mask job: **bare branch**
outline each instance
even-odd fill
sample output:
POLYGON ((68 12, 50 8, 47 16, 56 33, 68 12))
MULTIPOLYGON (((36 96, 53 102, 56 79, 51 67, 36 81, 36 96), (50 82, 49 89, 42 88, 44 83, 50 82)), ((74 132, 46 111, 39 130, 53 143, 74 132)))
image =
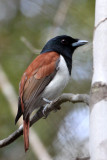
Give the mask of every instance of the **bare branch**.
POLYGON ((26 45, 28 49, 35 54, 39 54, 40 52, 40 50, 33 47, 33 45, 23 36, 20 38, 21 40, 25 45, 25 47, 26 45))
POLYGON ((0 148, 1 148, 8 145, 14 141, 23 134, 23 125, 21 125, 18 129, 6 138, 2 140, 0 140, 0 148))
MULTIPOLYGON (((89 95, 85 94, 78 94, 74 95, 74 94, 69 93, 67 94, 63 94, 59 97, 53 101, 53 102, 48 105, 45 111, 45 114, 48 115, 51 111, 59 109, 59 106, 63 103, 68 101, 74 103, 80 103, 78 102, 86 103, 88 106, 89 102, 89 95)), ((0 141, 0 148, 4 147, 5 146, 6 146, 14 141, 23 134, 23 125, 21 125, 18 129, 6 138, 0 141)), ((30 125, 31 126, 36 122, 43 117, 44 117, 43 110, 44 109, 39 109, 41 110, 38 110, 36 114, 31 118, 30 125)))
POLYGON ((55 15, 53 19, 53 24, 51 28, 49 28, 49 32, 47 38, 47 39, 51 39, 50 38, 55 36, 58 35, 62 25, 64 24, 64 22, 66 19, 67 14, 72 2, 72 0, 68 0, 64 1, 66 0, 61 0, 61 1, 55 15))
POLYGON ((62 0, 57 11, 53 20, 54 25, 53 23, 53 25, 57 27, 58 27, 62 26, 66 18, 67 13, 71 3, 72 3, 72 0, 65 0, 67 1, 63 0, 62 0))
POLYGON ((83 158, 76 158, 76 160, 90 160, 90 157, 85 157, 83 158))
POLYGON ((107 20, 107 17, 105 18, 98 23, 95 27, 94 29, 96 30, 101 24, 107 20))

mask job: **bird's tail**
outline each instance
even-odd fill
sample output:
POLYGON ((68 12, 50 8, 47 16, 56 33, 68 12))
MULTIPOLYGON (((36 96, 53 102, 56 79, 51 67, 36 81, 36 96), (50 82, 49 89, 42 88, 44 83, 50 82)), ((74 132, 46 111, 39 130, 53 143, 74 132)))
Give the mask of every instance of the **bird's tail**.
POLYGON ((26 122, 26 120, 23 120, 23 128, 24 142, 25 152, 28 150, 29 146, 29 118, 26 122))

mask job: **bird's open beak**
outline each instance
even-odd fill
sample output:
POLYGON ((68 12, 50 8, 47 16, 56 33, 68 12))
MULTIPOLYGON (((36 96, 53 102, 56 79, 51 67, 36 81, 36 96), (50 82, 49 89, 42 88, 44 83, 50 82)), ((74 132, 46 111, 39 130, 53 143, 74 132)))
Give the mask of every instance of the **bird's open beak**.
POLYGON ((84 45, 88 43, 88 41, 84 40, 79 40, 76 42, 72 43, 73 48, 74 47, 78 47, 84 45))

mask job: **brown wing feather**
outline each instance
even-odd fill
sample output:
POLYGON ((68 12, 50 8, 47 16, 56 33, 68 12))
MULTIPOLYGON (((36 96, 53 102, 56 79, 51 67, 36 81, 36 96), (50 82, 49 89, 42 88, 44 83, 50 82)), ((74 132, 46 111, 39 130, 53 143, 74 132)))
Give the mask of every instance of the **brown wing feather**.
MULTIPOLYGON (((19 93, 21 105, 21 109, 25 119, 26 119, 27 115, 31 113, 34 109, 34 108, 39 107, 40 98, 39 96, 44 89, 49 83, 55 75, 56 73, 56 65, 59 58, 59 54, 55 52, 48 52, 43 54, 42 54, 37 57, 29 66, 26 70, 22 77, 20 84, 19 93), (35 106, 36 105, 38 106, 35 106)), ((17 117, 17 121, 20 117, 17 117)), ((20 113, 19 115, 21 116, 20 113)))
POLYGON ((18 112, 15 120, 15 124, 23 113, 23 131, 24 137, 25 151, 27 151, 29 147, 29 117, 30 115, 36 107, 42 106, 44 102, 42 99, 42 97, 40 96, 42 92, 52 79, 55 75, 57 71, 57 67, 59 59, 59 54, 55 52, 50 52, 39 55, 32 63, 31 63, 23 75, 20 84, 19 93, 18 112))
MULTIPOLYGON (((39 80, 39 84, 37 88, 32 91, 32 92, 30 96, 27 100, 24 100, 24 108, 25 106, 24 110, 25 108, 24 113, 23 115, 24 117, 25 120, 29 114, 30 115, 33 111, 34 109, 40 107, 44 105, 45 103, 42 98, 42 92, 44 89, 49 83, 53 78, 55 75, 57 71, 56 69, 53 73, 46 77, 39 80)), ((35 85, 37 85, 37 83, 35 79, 34 82, 35 80, 35 85)), ((35 88, 35 86, 33 87, 35 88)))

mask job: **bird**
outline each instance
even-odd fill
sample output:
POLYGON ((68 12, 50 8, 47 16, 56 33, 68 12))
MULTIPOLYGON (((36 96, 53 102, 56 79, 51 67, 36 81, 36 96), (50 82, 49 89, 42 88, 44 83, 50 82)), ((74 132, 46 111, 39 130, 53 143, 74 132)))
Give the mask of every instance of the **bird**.
POLYGON ((29 132, 30 116, 32 112, 36 109, 41 108, 46 106, 48 101, 52 101, 59 96, 69 81, 71 76, 72 64, 72 56, 76 48, 77 48, 88 43, 88 41, 84 40, 77 39, 67 35, 60 35, 51 39, 47 42, 43 48, 40 53, 27 68, 22 76, 19 86, 18 110, 15 120, 15 125, 20 118, 23 114, 23 127, 24 143, 25 153, 29 148, 29 132))

